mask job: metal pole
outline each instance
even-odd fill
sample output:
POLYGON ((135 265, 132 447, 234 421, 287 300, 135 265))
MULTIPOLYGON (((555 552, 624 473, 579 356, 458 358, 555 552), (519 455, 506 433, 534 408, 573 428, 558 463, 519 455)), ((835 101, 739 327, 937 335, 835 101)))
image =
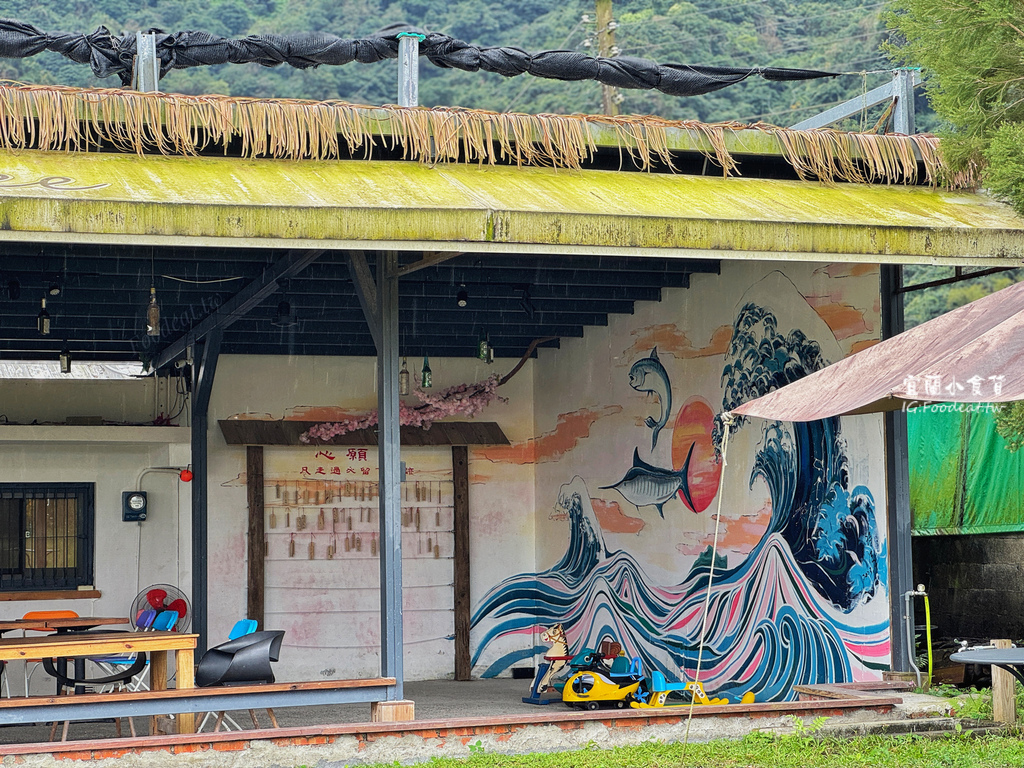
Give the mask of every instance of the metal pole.
POLYGON ((893 86, 896 103, 894 111, 894 132, 898 134, 912 135, 916 133, 915 120, 914 93, 915 77, 917 73, 913 70, 901 69, 895 71, 893 86))
MULTIPOLYGON (((912 89, 922 82, 920 70, 897 70, 893 72, 893 79, 889 82, 857 97, 837 105, 825 111, 790 126, 790 130, 805 130, 823 128, 855 115, 883 102, 891 101, 893 97, 897 98, 895 123, 897 132, 903 132, 899 126, 907 127, 906 123, 901 123, 900 119, 907 120, 901 113, 909 102, 911 129, 913 124, 913 96, 912 89), (912 88, 909 97, 901 89, 912 88)), ((907 134, 915 132, 911 130, 907 134)))
POLYGON ((419 105, 418 94, 418 55, 419 43, 426 39, 423 34, 404 32, 398 34, 399 46, 398 101, 400 107, 415 107, 419 105))
POLYGON ((156 34, 136 32, 136 43, 137 51, 133 76, 133 84, 136 90, 143 92, 155 92, 159 90, 159 61, 156 54, 156 34))
POLYGON ((223 330, 215 329, 193 347, 194 371, 193 395, 191 421, 191 459, 193 474, 192 489, 192 599, 193 613, 192 632, 199 635, 196 651, 197 659, 207 649, 208 605, 208 410, 219 354, 223 330))
MULTIPOLYGON (((907 672, 910 668, 909 658, 914 649, 909 647, 903 629, 908 618, 906 613, 903 595, 913 590, 912 569, 912 552, 907 415, 905 411, 895 411, 884 414, 884 435, 885 439, 887 530, 889 557, 889 579, 891 662, 892 671, 907 672)), ((880 286, 882 305, 882 338, 890 338, 904 329, 903 296, 899 291, 902 282, 901 267, 897 265, 882 265, 880 269, 880 286)))
POLYGON ((389 251, 378 254, 377 285, 377 303, 380 314, 380 345, 377 350, 378 410, 379 503, 381 611, 381 676, 395 678, 394 700, 403 700, 403 615, 402 592, 401 488, 399 405, 398 381, 399 361, 397 252, 389 251))

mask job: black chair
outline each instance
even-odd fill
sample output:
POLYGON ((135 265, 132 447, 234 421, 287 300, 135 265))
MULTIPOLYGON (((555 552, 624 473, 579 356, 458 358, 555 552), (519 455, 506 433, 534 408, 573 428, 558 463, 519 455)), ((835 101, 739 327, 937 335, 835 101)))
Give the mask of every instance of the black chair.
MULTIPOLYGON (((197 687, 268 684, 276 681, 270 662, 278 661, 285 631, 259 631, 230 640, 208 650, 200 660, 195 677, 197 687)), ((225 712, 219 712, 214 730, 218 732, 225 717, 225 712)), ((268 707, 267 711, 274 728, 279 727, 272 709, 268 707)), ((255 728, 260 728, 254 712, 251 708, 249 712, 255 728)))

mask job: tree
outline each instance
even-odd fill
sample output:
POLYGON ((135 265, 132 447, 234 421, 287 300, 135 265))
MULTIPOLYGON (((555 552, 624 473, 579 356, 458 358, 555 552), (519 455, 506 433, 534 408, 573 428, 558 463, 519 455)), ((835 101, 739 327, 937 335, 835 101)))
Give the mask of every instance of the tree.
POLYGON ((895 0, 887 17, 888 25, 903 37, 888 44, 889 53, 909 66, 922 66, 929 99, 935 111, 947 123, 943 132, 943 154, 952 168, 962 170, 981 169, 983 184, 996 195, 1009 201, 1019 213, 1024 214, 1024 17, 1020 0, 895 0))

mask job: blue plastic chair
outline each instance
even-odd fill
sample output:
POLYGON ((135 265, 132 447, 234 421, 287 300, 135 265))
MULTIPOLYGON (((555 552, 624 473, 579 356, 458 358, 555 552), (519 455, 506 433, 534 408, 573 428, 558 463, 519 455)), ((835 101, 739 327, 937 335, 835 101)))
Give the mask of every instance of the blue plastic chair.
POLYGON ((172 631, 176 625, 179 617, 178 611, 168 610, 158 612, 151 628, 154 631, 172 631))
MULTIPOLYGON (((179 614, 175 611, 164 611, 146 610, 139 614, 136 620, 137 631, 169 631, 176 625, 179 614)), ((147 660, 145 669, 123 687, 129 691, 150 690, 146 681, 146 674, 149 668, 149 661, 147 660)), ((134 663, 135 655, 104 658, 93 660, 102 665, 130 665, 134 663)))
POLYGON ((242 619, 235 624, 229 633, 228 639, 233 640, 246 635, 254 633, 257 628, 257 621, 250 619, 242 619))
MULTIPOLYGON (((89 659, 108 674, 114 674, 118 666, 131 666, 135 662, 136 654, 123 654, 100 657, 89 659)), ((135 631, 142 632, 150 630, 157 615, 155 610, 144 610, 138 614, 135 620, 135 631)), ((99 691, 104 693, 106 686, 99 691)), ((115 684, 111 684, 111 691, 115 684)))

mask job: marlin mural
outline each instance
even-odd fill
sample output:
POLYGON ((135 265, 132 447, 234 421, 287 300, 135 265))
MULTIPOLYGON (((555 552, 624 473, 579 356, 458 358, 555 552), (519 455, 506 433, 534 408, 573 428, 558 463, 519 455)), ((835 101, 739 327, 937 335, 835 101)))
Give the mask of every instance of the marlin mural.
POLYGON ((664 518, 663 505, 678 493, 682 493, 691 509, 693 505, 687 478, 688 471, 694 445, 690 445, 682 470, 677 471, 667 470, 647 464, 639 458, 638 450, 634 448, 633 465, 618 483, 600 488, 617 490, 626 500, 638 507, 645 506, 656 506, 660 516, 664 518))
POLYGON ((653 429, 652 440, 652 452, 656 446, 660 431, 667 423, 671 413, 672 400, 670 384, 667 371, 659 360, 656 347, 654 347, 649 356, 634 363, 629 372, 630 387, 640 392, 653 393, 658 397, 662 410, 658 420, 648 416, 645 421, 646 426, 653 429))

